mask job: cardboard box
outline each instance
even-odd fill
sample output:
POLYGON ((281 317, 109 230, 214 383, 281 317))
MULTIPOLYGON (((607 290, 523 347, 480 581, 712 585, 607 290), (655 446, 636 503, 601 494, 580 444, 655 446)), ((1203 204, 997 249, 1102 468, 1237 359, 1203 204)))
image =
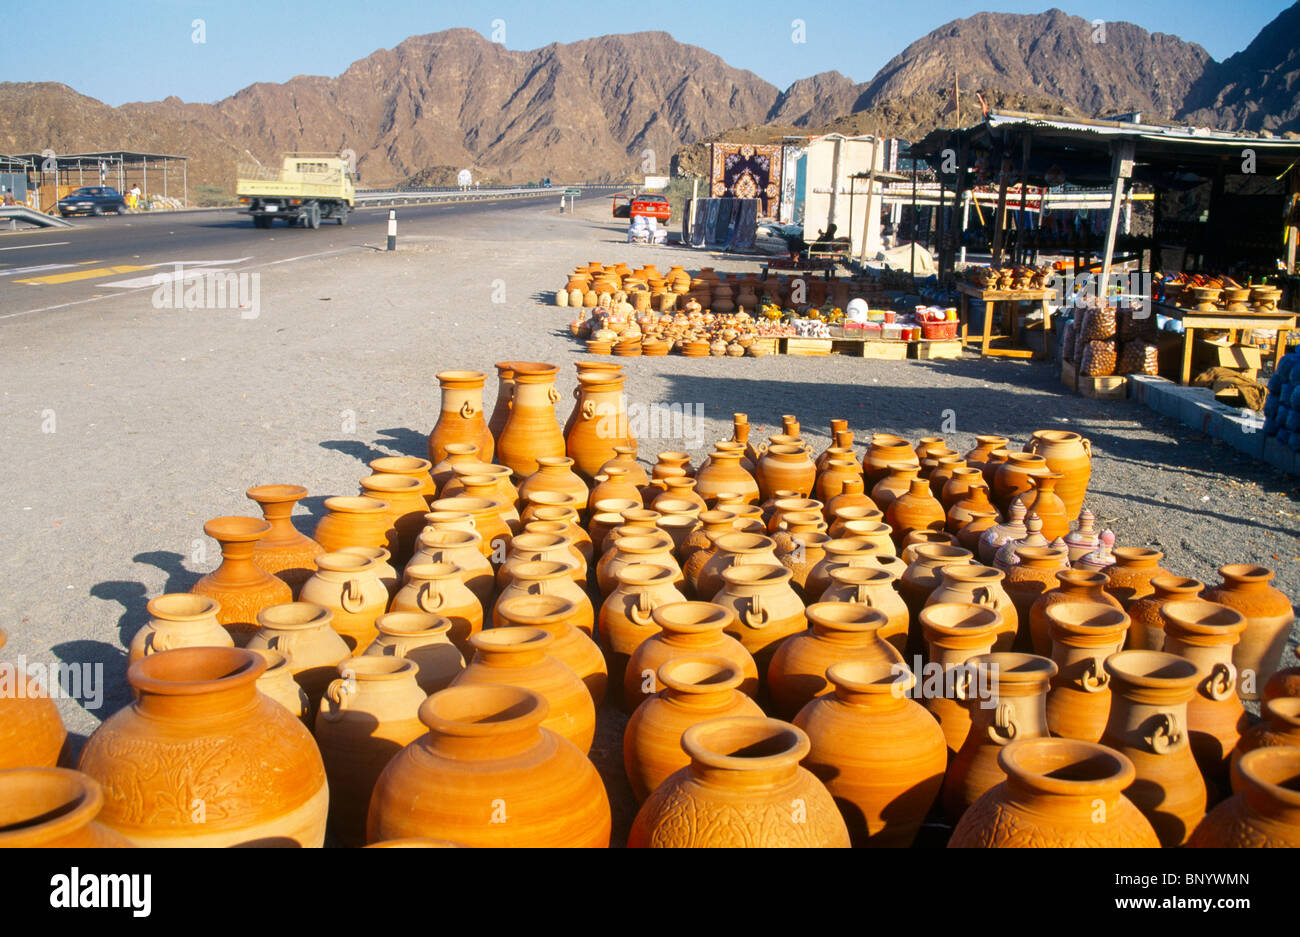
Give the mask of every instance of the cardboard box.
POLYGON ((1229 343, 1226 339, 1202 340, 1198 335, 1195 340, 1193 359, 1195 365, 1194 374, 1212 367, 1225 367, 1240 371, 1249 370, 1258 370, 1262 363, 1260 348, 1241 343, 1229 343))
POLYGON ((1122 375, 1091 377, 1079 375, 1078 379, 1078 393, 1086 397, 1094 399, 1123 399, 1127 397, 1127 377, 1122 375))
POLYGON ((1061 371, 1061 383, 1072 391, 1078 391, 1078 382, 1077 369, 1075 365, 1068 361, 1063 361, 1061 371))

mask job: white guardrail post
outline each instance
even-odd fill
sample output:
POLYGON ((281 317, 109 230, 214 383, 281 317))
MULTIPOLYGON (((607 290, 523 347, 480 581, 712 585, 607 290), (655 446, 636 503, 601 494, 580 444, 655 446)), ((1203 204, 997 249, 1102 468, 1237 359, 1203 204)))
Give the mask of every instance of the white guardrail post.
POLYGON ((396 213, 395 209, 390 209, 388 218, 387 233, 387 251, 395 251, 396 245, 397 226, 396 213))

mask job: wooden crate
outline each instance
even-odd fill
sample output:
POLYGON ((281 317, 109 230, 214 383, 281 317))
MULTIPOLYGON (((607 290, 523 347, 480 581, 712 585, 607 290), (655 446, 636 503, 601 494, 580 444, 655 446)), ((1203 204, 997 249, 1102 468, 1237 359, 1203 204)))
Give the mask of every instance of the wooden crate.
POLYGON ((1062 360, 1061 379, 1062 384, 1071 390, 1077 392, 1078 388, 1078 381, 1077 368, 1072 362, 1062 360))
POLYGON ((914 355, 917 360, 929 360, 959 358, 962 354, 962 344, 960 339, 951 339, 929 340, 922 339, 913 343, 914 355))
POLYGON ((752 340, 752 345, 765 349, 768 354, 777 354, 779 351, 779 343, 781 339, 774 337, 759 337, 752 340))
POLYGON ((1127 397, 1127 377, 1123 375, 1118 375, 1091 377, 1080 375, 1078 379, 1078 393, 1086 397, 1097 399, 1123 399, 1127 397))
POLYGON ((781 339, 783 346, 782 350, 784 354, 795 356, 827 356, 831 353, 833 344, 832 339, 807 338, 799 337, 781 339))
POLYGON ((905 360, 908 355, 909 342, 898 340, 871 339, 862 342, 862 357, 871 359, 892 360, 905 360))

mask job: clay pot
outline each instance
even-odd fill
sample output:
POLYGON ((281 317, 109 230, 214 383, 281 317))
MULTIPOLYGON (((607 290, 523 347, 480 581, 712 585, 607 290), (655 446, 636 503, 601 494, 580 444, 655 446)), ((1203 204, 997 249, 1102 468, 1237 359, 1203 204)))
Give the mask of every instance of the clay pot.
POLYGON ((548 506, 532 505, 531 520, 525 520, 525 532, 540 532, 544 531, 559 533, 571 540, 572 548, 583 562, 588 564, 592 561, 594 552, 593 544, 590 536, 582 526, 576 510, 568 506, 548 506), (542 528, 541 524, 549 525, 542 528))
MULTIPOLYGON (((472 636, 482 630, 484 615, 483 607, 461 579, 455 563, 443 562, 413 565, 407 568, 408 579, 389 605, 390 612, 415 612, 436 615, 450 621, 449 639, 463 655, 468 655, 472 636)), ((375 636, 373 632, 362 648, 368 647, 375 636)))
POLYGON ((875 483, 870 493, 873 503, 881 510, 887 513, 889 505, 895 500, 910 490, 912 481, 919 477, 919 466, 907 463, 894 463, 889 466, 887 475, 875 483))
POLYGON ((1054 490, 1062 476, 1057 473, 1046 472, 1041 474, 1029 476, 1033 489, 1020 496, 1021 502, 1025 505, 1027 513, 1036 514, 1042 523, 1042 535, 1051 542, 1064 537, 1070 532, 1069 521, 1064 503, 1054 490))
POLYGON ((621 568, 617 575, 618 585, 605 600, 600 609, 598 627, 600 642, 608 665, 609 691, 616 705, 625 707, 622 694, 627 665, 631 655, 642 642, 661 631, 652 616, 654 609, 661 606, 687 601, 674 583, 675 575, 671 568, 650 564, 634 564, 621 568))
POLYGON ((996 508, 989 499, 988 487, 978 469, 962 468, 956 470, 942 490, 941 501, 946 511, 946 529, 955 534, 974 512, 996 512, 996 508))
POLYGON ((458 569, 457 575, 484 608, 491 608, 496 591, 495 578, 490 561, 481 553, 481 538, 478 533, 455 530, 431 530, 426 528, 416 541, 416 550, 403 572, 401 584, 409 583, 409 569, 418 565, 453 563, 458 569))
POLYGON ((499 684, 533 690, 545 698, 551 708, 542 725, 574 744, 584 755, 590 750, 595 730, 595 708, 591 695, 582 679, 568 667, 549 653, 557 638, 538 628, 516 626, 495 628, 474 634, 470 640, 475 652, 466 669, 453 680, 453 687, 499 684))
POLYGON ((943 783, 942 801, 945 814, 954 824, 983 795, 1007 778, 998 761, 1002 749, 1013 740, 1049 737, 1046 715, 1046 696, 1051 678, 1058 670, 1050 659, 1028 654, 998 652, 972 657, 965 662, 972 675, 966 702, 970 713, 971 729, 948 770, 943 783))
POLYGON ((1300 747, 1300 698, 1280 697, 1264 702, 1261 708, 1263 722, 1253 727, 1243 735, 1232 753, 1230 763, 1232 793, 1241 793, 1246 787, 1239 769, 1240 758, 1247 752, 1266 747, 1300 747))
POLYGON ((514 535, 502 515, 503 504, 497 500, 478 497, 459 496, 448 498, 441 498, 433 503, 433 513, 449 512, 470 514, 473 522, 473 528, 480 536, 479 550, 486 557, 498 563, 504 560, 514 535))
POLYGON ((643 505, 641 490, 630 480, 626 469, 614 466, 606 473, 596 476, 596 484, 590 495, 591 502, 595 505, 608 500, 632 501, 638 507, 643 505))
POLYGON ((541 595, 510 598, 495 609, 503 627, 527 627, 540 630, 555 638, 548 650, 549 655, 567 666, 583 681, 596 706, 604 701, 608 676, 605 661, 597 644, 574 624, 578 611, 575 603, 565 597, 541 595))
POLYGON ((745 533, 725 533, 714 538, 714 552, 700 569, 693 586, 696 596, 711 598, 723 587, 723 571, 736 565, 781 565, 775 554, 775 542, 770 538, 759 534, 745 533))
POLYGON ((1155 591, 1149 580, 1157 576, 1172 575, 1158 565, 1164 554, 1159 551, 1146 548, 1124 547, 1113 550, 1115 562, 1107 571, 1108 580, 1107 591, 1121 602, 1126 611, 1133 602, 1155 591))
POLYGON ((763 718, 763 710, 739 688, 745 676, 735 662, 719 656, 697 655, 671 659, 658 668, 658 682, 664 689, 640 704, 629 720, 623 734, 623 753, 625 772, 638 804, 675 772, 689 765, 690 760, 681 743, 683 733, 692 726, 713 719, 736 716, 763 718))
POLYGON ((572 601, 576 607, 574 625, 589 636, 594 635, 595 612, 591 601, 583 587, 574 582, 571 576, 572 566, 569 562, 543 561, 521 563, 514 567, 514 575, 509 584, 500 591, 492 612, 492 627, 501 627, 503 623, 497 610, 501 603, 513 598, 542 595, 562 597, 572 601))
POLYGON ((755 659, 760 675, 766 674, 769 663, 780 644, 789 636, 803 632, 808 626, 803 603, 791 586, 791 571, 783 566, 739 564, 730 567, 722 572, 723 585, 713 598, 713 603, 731 609, 736 617, 727 627, 727 632, 740 641, 755 659))
POLYGON ((429 460, 407 456, 393 456, 374 459, 368 463, 375 475, 396 475, 416 478, 421 484, 421 490, 427 503, 438 497, 438 487, 432 476, 432 464, 429 460))
POLYGON ((213 598, 183 593, 171 593, 156 597, 148 602, 147 608, 151 619, 133 635, 128 649, 128 664, 150 654, 181 647, 234 646, 232 636, 218 622, 219 603, 213 598))
MULTIPOLYGON (((67 737, 58 709, 50 694, 59 690, 49 687, 16 663, 0 660, 0 687, 4 687, 4 692, 0 692, 0 770, 15 768, 54 768, 60 759, 67 737)), ((4 647, 8 636, 0 629, 0 648, 4 647)))
POLYGON ((359 556, 376 561, 376 571, 390 598, 397 593, 399 585, 399 576, 390 561, 391 557, 387 549, 371 547, 346 547, 336 552, 343 554, 359 556))
POLYGON ((637 450, 635 445, 617 444, 613 446, 614 454, 597 469, 596 475, 605 474, 609 468, 618 468, 624 470, 626 480, 643 492, 650 484, 650 477, 636 460, 637 450))
POLYGON ((349 546, 367 546, 385 548, 391 551, 396 538, 390 533, 387 503, 368 497, 332 497, 325 500, 324 505, 327 512, 318 522, 312 537, 326 552, 336 552, 349 546))
POLYGON ((888 474, 891 464, 896 463, 904 463, 914 466, 919 470, 919 460, 912 446, 903 438, 888 434, 873 434, 863 463, 864 483, 872 487, 872 498, 880 505, 874 494, 874 485, 888 474))
POLYGON ((809 738, 801 729, 775 720, 752 717, 726 717, 699 723, 684 731, 682 745, 692 761, 669 777, 645 801, 635 819, 628 840, 629 847, 681 848, 686 847, 849 847, 849 833, 827 788, 799 763, 811 752, 809 738), (799 804, 802 822, 778 822, 775 817, 789 817, 792 803, 799 804), (713 819, 704 825, 687 819, 704 815, 713 819))
POLYGON ((1218 569, 1224 583, 1214 588, 1207 588, 1203 594, 1206 599, 1235 609, 1245 617, 1247 626, 1234 651, 1233 662, 1239 672, 1238 691, 1243 699, 1258 699, 1259 691, 1278 668, 1295 616, 1291 603, 1284 593, 1269 585, 1274 576, 1273 571, 1261 566, 1246 564, 1229 564, 1218 569))
POLYGON ((1193 756, 1187 729, 1187 705, 1195 692, 1197 669, 1191 662, 1171 654, 1153 651, 1122 651, 1105 660, 1105 668, 1111 679, 1112 703, 1102 743, 1130 758, 1136 768, 1136 778, 1124 793, 1150 821, 1165 848, 1182 845, 1205 814, 1207 799, 1206 787, 1193 756))
MULTIPOLYGON (((495 364, 498 374, 498 381, 497 392, 493 411, 488 422, 488 432, 494 439, 499 436, 508 418, 510 406, 513 397, 514 379, 514 362, 499 362, 495 364)), ((575 288, 571 278, 570 289, 575 288)), ((581 287, 585 291, 585 281, 581 287)), ((580 296, 578 305, 582 305, 580 296)))
POLYGON ((1186 658, 1197 667, 1199 678, 1196 695, 1188 705, 1188 726, 1193 753, 1204 776, 1221 789, 1226 788, 1230 755, 1249 723, 1236 686, 1239 674, 1232 660, 1233 651, 1247 625, 1241 613, 1226 606, 1199 600, 1168 601, 1160 608, 1165 624, 1165 651, 1186 658))
POLYGON ((779 490, 797 491, 800 497, 809 497, 817 481, 816 467, 805 449, 799 445, 769 445, 757 465, 758 482, 761 496, 766 499, 779 490))
POLYGON ((1028 531, 1024 523, 1025 511, 1023 504, 1016 502, 1011 505, 1006 521, 989 526, 983 533, 980 539, 977 554, 979 561, 985 565, 993 565, 996 560, 996 554, 1006 543, 1019 541, 1027 535, 1028 531))
MULTIPOLYGON (((456 481, 461 484, 459 489, 450 481, 443 491, 452 493, 434 503, 441 504, 461 498, 485 501, 491 504, 497 518, 506 528, 511 537, 522 530, 522 519, 514 504, 515 498, 512 487, 508 492, 503 490, 503 485, 510 486, 506 476, 509 470, 502 466, 483 466, 479 474, 458 467, 456 481)), ((508 541, 504 546, 509 547, 508 541)))
POLYGON ((971 551, 973 555, 979 555, 981 539, 985 532, 998 523, 998 516, 990 504, 990 511, 970 511, 970 519, 959 528, 957 532, 958 544, 963 548, 971 551))
MULTIPOLYGON (((870 507, 865 505, 827 506, 832 516, 827 533, 834 538, 842 538, 850 535, 845 532, 848 524, 856 522, 871 522, 883 525, 883 512, 875 507, 870 507)), ((889 541, 889 551, 897 552, 891 540, 889 541)), ((885 533, 887 541, 889 532, 886 527, 885 533)))
POLYGON ((301 600, 327 609, 333 613, 332 627, 346 642, 354 656, 361 654, 376 636, 373 620, 387 609, 389 600, 388 591, 379 577, 378 561, 363 556, 343 553, 325 553, 317 557, 318 571, 304 585, 300 593, 301 600))
POLYGON ((1047 701, 1048 725, 1054 735, 1091 742, 1099 741, 1104 731, 1111 706, 1110 678, 1104 667, 1104 660, 1122 648, 1129 621, 1127 615, 1111 606, 1080 601, 1049 606, 1046 610, 1052 642, 1052 657, 1059 671, 1053 678, 1047 701))
MULTIPOLYGON (((1007 437, 994 435, 980 435, 976 437, 976 446, 967 452, 963 457, 968 467, 983 469, 988 461, 991 453, 997 450, 1004 450, 1008 445, 1010 441, 1007 437)), ((992 482, 986 477, 986 482, 992 482)))
POLYGON ((920 612, 926 605, 931 593, 938 588, 943 579, 942 572, 945 567, 953 565, 971 565, 972 557, 968 551, 945 544, 928 544, 916 546, 916 560, 907 566, 898 581, 898 590, 910 613, 912 625, 910 629, 908 646, 911 653, 920 653, 925 643, 920 628, 920 612))
POLYGON ((268 521, 240 516, 226 516, 208 521, 204 526, 205 533, 220 544, 223 562, 217 569, 201 578, 190 590, 192 594, 210 597, 219 603, 218 622, 225 627, 236 644, 245 644, 257 628, 255 615, 267 606, 293 601, 292 591, 286 583, 257 566, 253 559, 257 542, 272 528, 268 521))
POLYGON ((1004 514, 1014 502, 1023 494, 1032 490, 1033 486, 1032 477, 1049 471, 1044 458, 1031 452, 1008 452, 1007 461, 998 466, 991 484, 991 499, 1004 514))
POLYGON ((770 698, 770 711, 779 718, 793 719, 806 704, 832 687, 826 676, 828 667, 844 661, 855 661, 897 668, 898 673, 906 669, 902 656, 895 647, 884 640, 879 632, 889 623, 884 612, 864 606, 848 603, 825 602, 812 604, 805 611, 811 627, 784 640, 772 656, 767 672, 767 682, 770 698))
POLYGON ((909 491, 892 501, 885 510, 885 522, 891 527, 893 539, 901 547, 906 536, 913 531, 924 530, 943 531, 946 519, 942 504, 930 493, 928 482, 922 478, 912 478, 909 491))
POLYGON ((486 377, 482 372, 463 370, 442 371, 436 375, 441 387, 441 407, 439 419, 430 434, 428 442, 428 459, 435 467, 446 458, 446 446, 451 443, 465 443, 479 446, 479 459, 491 461, 494 454, 494 439, 484 415, 482 395, 486 377))
MULTIPOLYGON (((1054 574, 1058 585, 1041 594, 1030 607, 1029 628, 1033 653, 1042 656, 1050 655, 1052 646, 1046 609, 1054 605, 1081 602, 1109 605, 1117 610, 1123 610, 1118 600, 1104 590, 1108 581, 1104 573, 1066 568, 1056 570, 1054 574)), ((1132 618, 1128 636, 1129 644, 1133 646, 1134 632, 1138 627, 1138 618, 1132 618)), ((1163 642, 1163 626, 1161 626, 1160 640, 1155 647, 1147 645, 1147 649, 1157 649, 1163 642)))
POLYGON ((581 553, 575 550, 573 543, 568 537, 555 533, 524 533, 514 539, 507 559, 497 570, 497 583, 503 589, 513 578, 513 569, 522 563, 543 561, 564 563, 570 567, 570 576, 581 588, 586 586, 588 566, 581 553))
POLYGON ((1188 847, 1221 848, 1300 847, 1300 747, 1267 747, 1248 752, 1241 757, 1238 767, 1242 780, 1242 790, 1210 811, 1187 842, 1188 847))
POLYGON ((287 584, 295 595, 302 585, 315 571, 314 557, 325 550, 320 544, 298 532, 291 520, 294 505, 309 493, 305 487, 292 485, 265 485, 248 488, 245 496, 258 503, 270 528, 255 545, 253 562, 266 572, 276 575, 287 584))
MULTIPOLYGON (((768 518, 767 530, 771 535, 787 528, 786 517, 792 514, 796 515, 815 514, 820 521, 822 504, 815 500, 777 491, 777 497, 773 497, 763 507, 768 518)), ((819 524, 809 529, 819 529, 819 524)))
MULTIPOLYGON (((510 412, 497 444, 497 461, 511 469, 516 479, 522 480, 538 471, 538 457, 566 455, 565 441, 555 414, 555 404, 560 398, 553 384, 559 367, 549 365, 516 363, 514 375, 515 385, 510 412)), ((575 458, 580 468, 582 462, 575 458)))
POLYGON ((828 523, 840 517, 845 511, 849 512, 844 519, 867 518, 878 520, 883 518, 883 514, 865 492, 860 474, 855 474, 850 477, 844 478, 840 492, 827 500, 823 509, 823 515, 828 523))
POLYGON ((130 848, 135 844, 97 821, 104 801, 102 788, 95 780, 77 771, 43 766, 27 766, 0 770, 0 848, 130 848))
POLYGON ((256 683, 266 664, 254 651, 236 648, 183 648, 147 656, 129 666, 127 677, 139 698, 101 723, 84 747, 78 768, 101 784, 107 796, 99 820, 139 846, 213 847, 264 845, 322 846, 329 800, 324 764, 308 729, 284 707, 257 692, 256 683))
POLYGON ((985 480, 992 493, 994 482, 998 469, 1009 460, 1010 452, 1006 447, 990 451, 982 468, 985 480))
POLYGON ((259 652, 272 651, 279 653, 287 659, 289 671, 307 697, 308 706, 305 724, 314 725, 315 714, 326 687, 336 675, 338 664, 351 656, 351 651, 344 639, 331 627, 333 612, 312 603, 299 601, 270 607, 259 612, 259 630, 249 641, 248 648, 259 652))
POLYGON ((707 503, 695 490, 695 478, 680 477, 661 480, 662 491, 656 494, 651 503, 651 507, 664 513, 669 513, 668 509, 660 506, 661 502, 676 507, 676 513, 690 510, 684 505, 693 505, 695 515, 707 509, 707 503))
POLYGON ((937 458, 935 467, 926 474, 933 495, 943 503, 946 511, 951 505, 944 494, 945 488, 959 470, 963 473, 954 489, 953 501, 958 497, 960 493, 964 493, 972 478, 982 482, 982 475, 978 469, 967 468, 965 460, 956 455, 937 458))
POLYGON ((465 665, 463 656, 449 638, 452 622, 440 616, 416 612, 393 612, 378 616, 375 623, 378 635, 362 655, 411 660, 417 667, 416 682, 426 696, 449 686, 465 665))
POLYGON ((566 456, 552 457, 543 457, 538 459, 539 470, 526 478, 519 487, 520 499, 526 501, 535 493, 545 491, 562 493, 570 495, 574 498, 573 507, 580 512, 586 510, 589 502, 589 490, 587 485, 573 470, 574 460, 566 456))
POLYGON ((926 599, 925 605, 949 603, 984 605, 994 608, 1002 618, 1002 628, 994 643, 993 650, 998 652, 1009 651, 1016 639, 1019 619, 1015 606, 1003 586, 1004 575, 1000 570, 978 565, 955 564, 939 567, 939 583, 926 599))
POLYGON ((913 530, 904 537, 900 546, 899 557, 905 566, 916 561, 916 547, 923 545, 943 545, 957 547, 958 544, 955 537, 945 531, 935 530, 913 530))
POLYGON ((367 838, 371 843, 415 837, 441 839, 475 847, 608 847, 611 827, 610 805, 598 771, 579 749, 546 727, 549 705, 542 695, 530 689, 506 685, 457 685, 433 695, 419 708, 419 718, 429 730, 391 759, 375 786, 367 821, 367 838))
POLYGON ((626 708, 632 710, 662 689, 657 680, 658 669, 669 660, 684 656, 715 655, 731 660, 743 673, 740 690, 752 698, 757 696, 759 684, 758 670, 752 656, 741 643, 725 631, 735 617, 731 609, 706 602, 681 602, 657 606, 652 613, 652 619, 659 631, 643 640, 630 655, 624 677, 624 696, 626 708))
POLYGON ((1002 749, 997 760, 1008 778, 988 791, 966 811, 949 841, 949 848, 1059 847, 1157 848, 1160 841, 1147 819, 1122 793, 1136 778, 1134 766, 1125 756, 1101 745, 1063 738, 1031 738, 1011 742, 1002 749))
POLYGON ((1063 547, 1041 546, 1025 546, 1018 549, 1019 562, 1009 568, 1004 586, 1015 606, 1019 620, 1023 625, 1017 639, 1017 647, 1028 650, 1034 646, 1031 632, 1033 607, 1043 595, 1059 585, 1057 573, 1068 568, 1068 551, 1063 547))
POLYGON ((695 473, 687 453, 676 451, 667 451, 658 453, 656 464, 652 468, 651 474, 652 480, 664 480, 677 477, 694 477, 695 473))
POLYGON ((740 465, 742 453, 737 451, 715 449, 707 463, 699 469, 696 475, 695 492, 707 502, 714 501, 720 494, 733 493, 741 495, 747 503, 758 503, 760 499, 760 486, 754 477, 740 465))
POLYGON ((338 666, 339 676, 328 687, 315 723, 315 735, 330 783, 330 821, 333 832, 346 847, 364 844, 366 816, 374 786, 389 761, 406 745, 424 732, 417 714, 427 695, 416 682, 417 665, 410 660, 369 655, 346 660, 338 666))
POLYGON ((467 467, 481 467, 488 464, 480 458, 478 444, 468 443, 451 443, 446 446, 446 457, 431 468, 430 475, 438 491, 438 497, 448 497, 442 492, 450 482, 459 487, 459 482, 455 482, 457 475, 457 469, 467 467))
MULTIPOLYGON (((1128 609, 1131 621, 1128 637, 1128 650, 1162 650, 1165 641, 1164 622, 1161 610, 1166 602, 1197 599, 1204 587, 1200 580, 1171 576, 1155 576, 1150 582, 1154 592, 1131 603, 1128 609)), ((1088 576, 1096 576, 1105 574, 1091 573, 1088 576)))
POLYGON ((608 596, 618 584, 618 571, 627 566, 637 564, 647 564, 664 566, 674 571, 674 584, 681 588, 686 580, 672 552, 673 544, 671 537, 658 530, 642 532, 632 529, 627 536, 612 536, 607 539, 607 553, 597 565, 596 574, 597 583, 602 595, 608 596))
POLYGON ((1265 702, 1278 697, 1300 697, 1300 667, 1293 667, 1278 671, 1266 682, 1261 700, 1265 702))
POLYGON ((1063 502, 1067 520, 1072 521, 1079 516, 1091 475, 1091 442, 1073 431, 1041 430, 1034 433, 1025 450, 1043 457, 1049 470, 1062 476, 1056 487, 1056 493, 1063 502))
POLYGON ((428 504, 425 498, 421 482, 414 477, 398 475, 373 475, 360 480, 360 496, 372 498, 387 504, 386 518, 391 532, 390 538, 396 545, 391 551, 397 566, 404 565, 410 558, 416 539, 424 527, 424 516, 428 511, 428 504))
POLYGON ((588 481, 594 479, 604 465, 616 455, 616 446, 627 446, 635 450, 635 442, 630 433, 624 395, 624 376, 619 372, 603 371, 579 375, 578 401, 575 407, 576 418, 565 434, 565 453, 574 460, 576 472, 588 481))
POLYGON ((955 755, 964 744, 971 728, 971 713, 961 702, 969 695, 968 682, 972 671, 965 664, 970 658, 989 653, 1002 627, 1001 616, 990 606, 952 603, 931 605, 922 609, 919 616, 922 635, 928 646, 929 662, 943 678, 941 682, 928 676, 922 687, 925 706, 939 723, 951 754, 955 755))
POLYGON ((906 651, 910 619, 910 614, 905 603, 892 586, 897 577, 891 572, 880 568, 843 566, 830 571, 830 583, 818 599, 822 603, 848 603, 858 605, 881 612, 887 619, 878 632, 880 639, 890 644, 901 654, 906 651))

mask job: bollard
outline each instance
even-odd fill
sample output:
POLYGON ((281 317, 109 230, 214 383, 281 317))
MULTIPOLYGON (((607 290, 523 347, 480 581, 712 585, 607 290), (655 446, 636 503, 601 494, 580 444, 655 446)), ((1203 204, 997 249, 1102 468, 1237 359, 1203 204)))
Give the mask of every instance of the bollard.
POLYGON ((561 194, 560 203, 560 212, 564 214, 565 208, 565 198, 564 194, 561 194))
POLYGON ((397 225, 395 209, 390 209, 388 220, 387 235, 387 251, 395 251, 396 245, 397 225))

